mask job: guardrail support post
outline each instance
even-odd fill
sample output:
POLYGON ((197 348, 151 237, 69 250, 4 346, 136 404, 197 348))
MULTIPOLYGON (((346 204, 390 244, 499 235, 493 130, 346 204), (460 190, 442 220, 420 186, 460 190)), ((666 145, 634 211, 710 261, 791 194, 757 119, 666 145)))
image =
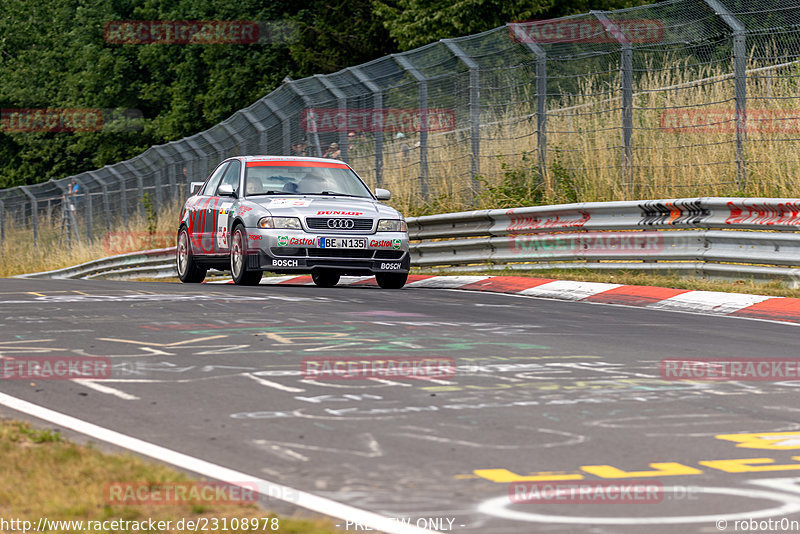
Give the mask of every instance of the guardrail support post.
POLYGON ((610 35, 614 37, 621 46, 621 56, 620 67, 621 75, 623 155, 622 159, 623 179, 623 186, 627 185, 628 193, 632 198, 636 196, 636 187, 633 174, 633 147, 632 143, 633 125, 633 77, 632 44, 629 38, 622 32, 617 24, 610 20, 605 12, 593 10, 589 12, 594 15, 610 35))
MULTIPOLYGON (((372 92, 373 98, 373 110, 379 110, 383 108, 383 94, 380 87, 365 75, 361 70, 356 67, 350 67, 349 70, 355 75, 359 82, 372 92)), ((382 169, 383 167, 383 148, 384 132, 377 130, 373 132, 375 144, 375 165, 376 187, 382 187, 383 183, 382 169)))
POLYGON ((451 39, 443 39, 441 42, 469 69, 469 104, 470 126, 471 166, 471 183, 473 198, 475 192, 479 190, 480 182, 476 179, 480 174, 480 116, 481 112, 480 103, 480 68, 479 64, 451 39))
POLYGON ((428 89, 427 80, 417 68, 403 55, 398 54, 390 56, 416 80, 418 85, 418 92, 420 124, 420 188, 423 199, 427 201, 429 194, 428 143, 428 121, 427 117, 428 107, 428 89))
POLYGON ((19 187, 31 201, 32 231, 33 229, 33 244, 35 248, 38 243, 38 202, 35 196, 30 191, 27 186, 19 186, 19 187))
POLYGON ((747 179, 746 162, 744 152, 744 146, 746 139, 747 122, 746 117, 746 83, 747 79, 746 66, 747 59, 746 42, 746 28, 728 9, 727 7, 717 0, 704 0, 707 5, 719 16, 732 31, 735 93, 736 148, 737 182, 739 190, 745 190, 747 179))

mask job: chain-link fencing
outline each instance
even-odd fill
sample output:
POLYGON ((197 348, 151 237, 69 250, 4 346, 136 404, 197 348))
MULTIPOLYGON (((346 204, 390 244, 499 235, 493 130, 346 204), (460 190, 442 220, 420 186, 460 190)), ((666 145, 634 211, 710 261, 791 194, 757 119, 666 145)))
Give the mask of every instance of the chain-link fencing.
POLYGON ((159 212, 187 197, 189 181, 202 181, 218 162, 233 155, 256 154, 328 156, 346 160, 371 186, 391 189, 395 203, 412 214, 495 206, 500 200, 524 197, 527 204, 705 195, 796 196, 800 127, 800 64, 800 0, 669 0, 657 4, 609 12, 596 12, 546 21, 516 22, 476 35, 446 40, 330 74, 285 81, 279 88, 214 127, 190 137, 151 148, 135 158, 72 177, 0 191, 0 239, 23 238, 35 243, 68 235, 89 240, 145 214, 147 201, 159 212), (75 223, 71 227, 63 209, 74 207, 75 223))

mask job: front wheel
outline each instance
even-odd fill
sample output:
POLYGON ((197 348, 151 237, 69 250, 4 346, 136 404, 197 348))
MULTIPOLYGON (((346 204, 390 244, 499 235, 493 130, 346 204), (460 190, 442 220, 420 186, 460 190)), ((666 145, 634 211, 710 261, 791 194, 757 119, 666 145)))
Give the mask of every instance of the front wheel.
POLYGON ((179 232, 178 236, 176 256, 176 265, 179 278, 183 283, 199 283, 203 281, 207 273, 207 268, 197 264, 192 255, 190 241, 186 227, 182 227, 179 232))
POLYGON ((334 271, 322 270, 317 270, 312 272, 312 279, 315 284, 320 287, 333 287, 339 282, 340 278, 340 274, 334 271))
POLYGON ((408 273, 376 273, 375 277, 378 285, 384 289, 400 289, 407 283, 408 273))
POLYGON ((262 277, 262 271, 258 270, 247 270, 247 259, 245 246, 247 241, 244 227, 238 224, 233 232, 231 242, 231 258, 230 258, 232 277, 235 284, 240 285, 257 285, 260 281, 262 277))

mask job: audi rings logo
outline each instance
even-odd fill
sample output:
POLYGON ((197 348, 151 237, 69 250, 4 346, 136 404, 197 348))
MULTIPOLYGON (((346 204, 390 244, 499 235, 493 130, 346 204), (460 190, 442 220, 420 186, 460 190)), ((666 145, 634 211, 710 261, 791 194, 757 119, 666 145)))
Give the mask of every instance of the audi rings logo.
POLYGON ((340 229, 342 230, 353 229, 355 224, 352 219, 328 219, 327 224, 328 228, 333 229, 340 229))

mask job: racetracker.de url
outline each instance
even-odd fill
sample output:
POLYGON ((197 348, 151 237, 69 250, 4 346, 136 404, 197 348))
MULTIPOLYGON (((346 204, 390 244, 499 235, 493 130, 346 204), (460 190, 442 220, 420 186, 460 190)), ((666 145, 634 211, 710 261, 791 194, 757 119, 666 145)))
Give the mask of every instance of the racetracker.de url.
POLYGON ((50 520, 46 518, 40 518, 36 521, 32 521, 15 518, 11 519, 0 517, 0 532, 20 532, 24 534, 38 532, 62 532, 66 531, 83 532, 88 534, 123 531, 136 532, 221 532, 233 530, 242 530, 266 532, 273 531, 278 532, 280 527, 279 519, 275 517, 252 517, 248 518, 212 517, 201 517, 189 520, 185 519, 175 520, 155 520, 150 518, 138 521, 121 519, 107 520, 50 520))

